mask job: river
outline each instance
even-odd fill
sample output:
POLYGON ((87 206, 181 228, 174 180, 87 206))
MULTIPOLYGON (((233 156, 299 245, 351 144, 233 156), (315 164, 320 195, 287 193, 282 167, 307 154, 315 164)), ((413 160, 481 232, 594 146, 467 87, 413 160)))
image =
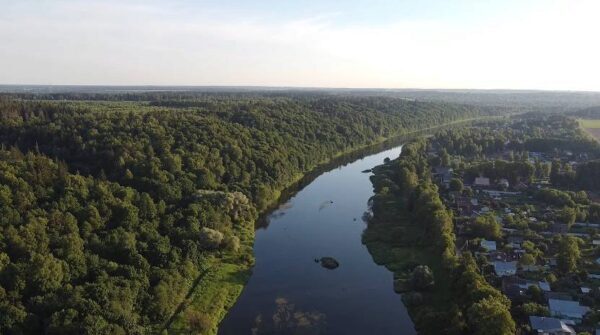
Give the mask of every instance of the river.
POLYGON ((389 149, 344 163, 309 179, 309 183, 297 188, 289 199, 264 217, 262 223, 257 229, 254 249, 256 264, 251 277, 238 300, 221 323, 219 329, 219 335, 269 334, 416 334, 414 327, 399 295, 393 291, 393 274, 384 267, 375 264, 367 249, 361 242, 361 236, 366 226, 361 216, 368 210, 368 199, 374 194, 369 178, 371 174, 361 172, 382 163, 385 158, 395 158, 401 153, 401 145, 389 149), (340 266, 333 270, 326 269, 314 260, 324 256, 330 256, 339 260, 340 266))

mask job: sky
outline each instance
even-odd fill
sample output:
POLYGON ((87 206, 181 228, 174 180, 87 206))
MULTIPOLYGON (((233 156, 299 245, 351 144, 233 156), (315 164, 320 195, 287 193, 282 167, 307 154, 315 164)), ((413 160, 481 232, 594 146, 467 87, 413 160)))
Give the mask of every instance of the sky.
POLYGON ((600 91, 600 19, 600 0, 448 0, 442 1, 360 0, 164 0, 0 0, 0 84, 127 85, 213 85, 359 88, 442 88, 571 90, 600 91))

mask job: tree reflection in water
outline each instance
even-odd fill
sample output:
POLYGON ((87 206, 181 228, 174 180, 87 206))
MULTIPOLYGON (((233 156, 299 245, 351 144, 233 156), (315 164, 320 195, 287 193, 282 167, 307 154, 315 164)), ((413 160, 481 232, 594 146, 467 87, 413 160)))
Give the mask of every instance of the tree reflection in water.
POLYGON ((325 333, 326 319, 325 314, 315 311, 308 312, 297 310, 295 304, 288 302, 287 299, 280 297, 275 300, 276 308, 274 313, 269 319, 260 314, 256 317, 254 326, 252 330, 252 335, 265 335, 269 334, 278 335, 317 335, 325 333))

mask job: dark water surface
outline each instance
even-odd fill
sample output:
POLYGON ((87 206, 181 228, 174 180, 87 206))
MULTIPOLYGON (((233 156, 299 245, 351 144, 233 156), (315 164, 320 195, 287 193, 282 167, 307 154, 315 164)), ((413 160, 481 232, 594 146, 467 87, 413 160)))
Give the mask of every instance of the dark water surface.
POLYGON ((401 150, 401 145, 391 149, 373 154, 321 174, 300 190, 286 202, 266 216, 261 227, 257 229, 254 249, 256 261, 252 276, 240 297, 221 324, 219 335, 271 334, 415 334, 414 328, 400 297, 393 290, 393 274, 384 267, 376 265, 365 246, 361 242, 361 235, 366 226, 361 217, 368 208, 367 203, 373 192, 369 178, 371 174, 361 172, 382 163, 385 157, 396 158, 401 150), (314 261, 322 256, 332 256, 340 262, 339 268, 330 271, 314 261))

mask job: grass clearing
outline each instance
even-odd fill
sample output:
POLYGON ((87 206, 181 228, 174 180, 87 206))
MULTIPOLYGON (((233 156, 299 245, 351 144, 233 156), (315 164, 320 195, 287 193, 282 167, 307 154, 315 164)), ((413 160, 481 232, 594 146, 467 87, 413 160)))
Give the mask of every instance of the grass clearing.
POLYGON ((580 125, 584 128, 596 129, 600 129, 600 120, 584 119, 579 119, 578 121, 580 125))
POLYGON ((199 311, 211 317, 212 329, 205 334, 216 334, 218 325, 229 309, 235 302, 242 290, 250 275, 250 271, 249 267, 237 264, 225 263, 220 263, 209 271, 199 284, 193 293, 185 302, 184 307, 176 317, 168 329, 167 334, 191 334, 186 317, 188 310, 199 311))
POLYGON ((600 120, 594 119, 579 119, 578 121, 580 126, 586 132, 599 141, 600 141, 600 120))
POLYGON ((239 252, 224 253, 220 257, 213 260, 206 270, 195 280, 197 281, 170 320, 163 328, 161 334, 190 334, 195 332, 190 327, 188 319, 189 312, 200 312, 209 318, 211 329, 201 333, 205 335, 215 335, 221 321, 240 295, 252 272, 253 261, 247 261, 253 258, 254 222, 247 222, 239 228, 238 235, 242 242, 239 252), (245 262, 240 260, 246 258, 245 262))

